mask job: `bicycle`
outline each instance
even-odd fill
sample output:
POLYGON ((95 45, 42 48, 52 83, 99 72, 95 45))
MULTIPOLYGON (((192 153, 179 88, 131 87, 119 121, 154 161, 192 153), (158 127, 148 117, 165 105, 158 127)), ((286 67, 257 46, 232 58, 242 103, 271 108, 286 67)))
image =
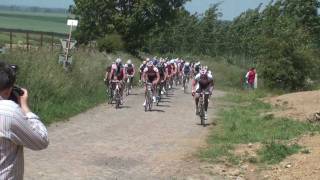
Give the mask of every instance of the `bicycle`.
POLYGON ((183 75, 183 85, 184 93, 187 93, 187 91, 189 80, 189 75, 183 75))
POLYGON ((205 126, 204 127, 206 126, 205 121, 205 95, 209 95, 210 94, 203 91, 200 94, 198 106, 200 121, 201 119, 201 125, 205 126))
POLYGON ((126 94, 127 96, 131 94, 130 93, 132 89, 133 79, 133 75, 128 75, 128 78, 126 84, 126 94))
POLYGON ((145 107, 145 112, 150 111, 152 111, 153 101, 153 95, 152 88, 153 84, 148 82, 146 84, 146 94, 145 101, 146 103, 144 107, 145 107))
MULTIPOLYGON (((161 102, 162 94, 162 93, 165 88, 166 84, 165 80, 161 80, 161 81, 157 87, 157 95, 158 93, 157 98, 156 104, 158 107, 160 100, 161 102)), ((165 91, 166 93, 166 90, 165 91)))
POLYGON ((121 102, 120 87, 120 81, 116 80, 112 80, 111 83, 111 91, 112 89, 111 93, 112 95, 111 104, 114 100, 115 102, 115 108, 118 109, 120 108, 121 102))

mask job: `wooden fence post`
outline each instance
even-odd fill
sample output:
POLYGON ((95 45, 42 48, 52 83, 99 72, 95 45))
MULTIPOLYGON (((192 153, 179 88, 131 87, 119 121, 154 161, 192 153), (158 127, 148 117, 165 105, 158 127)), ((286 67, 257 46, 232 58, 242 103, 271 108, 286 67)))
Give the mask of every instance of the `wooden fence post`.
POLYGON ((26 39, 27 47, 27 51, 29 51, 29 32, 27 32, 26 35, 26 39))
POLYGON ((41 31, 40 38, 40 48, 44 47, 43 46, 43 33, 41 31))
POLYGON ((51 50, 53 53, 54 40, 54 34, 52 32, 51 41, 51 50))
POLYGON ((10 33, 10 50, 12 50, 12 46, 13 42, 12 43, 13 40, 12 35, 13 37, 12 32, 11 30, 10 33))

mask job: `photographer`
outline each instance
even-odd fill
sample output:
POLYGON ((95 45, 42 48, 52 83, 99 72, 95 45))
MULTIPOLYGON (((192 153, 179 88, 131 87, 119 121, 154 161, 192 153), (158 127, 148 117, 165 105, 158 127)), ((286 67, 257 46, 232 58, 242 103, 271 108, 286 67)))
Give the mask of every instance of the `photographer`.
POLYGON ((16 78, 16 73, 14 68, 3 62, 0 62, 0 180, 22 180, 23 178, 24 169, 23 146, 35 150, 41 150, 46 148, 49 144, 47 130, 43 124, 39 119, 39 117, 30 111, 27 101, 28 99, 28 94, 27 90, 18 88, 14 86, 16 78), (11 98, 15 96, 16 102, 14 102, 11 98))

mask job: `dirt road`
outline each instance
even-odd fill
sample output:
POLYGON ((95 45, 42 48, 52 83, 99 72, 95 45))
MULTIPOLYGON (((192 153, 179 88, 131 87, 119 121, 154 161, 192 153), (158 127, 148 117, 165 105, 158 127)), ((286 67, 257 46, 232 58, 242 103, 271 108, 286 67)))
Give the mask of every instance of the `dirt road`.
MULTIPOLYGON (((209 127, 204 128, 198 124, 199 120, 195 117, 193 102, 190 94, 183 94, 181 89, 176 89, 163 103, 152 112, 144 113, 142 105, 144 97, 141 90, 135 90, 137 94, 128 97, 123 108, 117 111, 109 105, 103 104, 95 108, 71 118, 70 121, 54 124, 48 128, 49 132, 50 142, 48 149, 39 152, 25 151, 25 180, 31 180, 124 180, 131 179, 135 180, 154 179, 187 179, 191 177, 195 177, 194 173, 198 173, 197 166, 198 162, 192 156, 199 148, 205 144, 205 139, 208 134, 209 127)), ((222 92, 216 91, 215 96, 223 96, 222 92)), ((210 108, 211 118, 213 117, 213 108, 210 108)))

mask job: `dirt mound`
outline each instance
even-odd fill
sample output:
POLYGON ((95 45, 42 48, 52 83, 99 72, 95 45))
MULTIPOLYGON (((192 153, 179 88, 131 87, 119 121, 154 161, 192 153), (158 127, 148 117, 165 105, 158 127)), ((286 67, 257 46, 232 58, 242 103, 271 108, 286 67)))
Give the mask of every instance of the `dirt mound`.
POLYGON ((263 176, 261 177, 269 177, 265 179, 273 179, 290 180, 301 179, 312 180, 319 179, 320 175, 320 169, 319 165, 320 157, 320 135, 311 136, 306 135, 298 140, 298 144, 299 144, 307 148, 301 152, 291 156, 285 159, 284 161, 268 170, 261 173, 263 176))
POLYGON ((309 91, 305 92, 293 93, 271 98, 266 99, 266 102, 270 103, 276 107, 276 111, 273 114, 279 117, 287 117, 299 120, 304 121, 313 117, 316 113, 320 112, 320 91, 309 91))

